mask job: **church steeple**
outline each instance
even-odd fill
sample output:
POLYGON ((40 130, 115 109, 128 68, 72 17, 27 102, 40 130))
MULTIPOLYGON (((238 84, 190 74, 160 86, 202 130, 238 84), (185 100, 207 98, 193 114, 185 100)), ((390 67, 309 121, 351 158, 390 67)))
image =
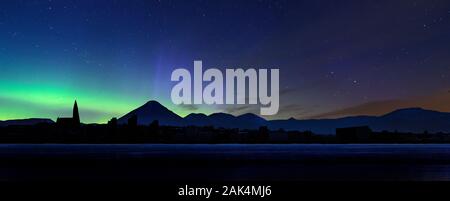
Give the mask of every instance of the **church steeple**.
POLYGON ((74 104, 73 111, 73 118, 72 116, 74 124, 78 126, 79 124, 80 126, 80 120, 78 108, 76 99, 74 104))

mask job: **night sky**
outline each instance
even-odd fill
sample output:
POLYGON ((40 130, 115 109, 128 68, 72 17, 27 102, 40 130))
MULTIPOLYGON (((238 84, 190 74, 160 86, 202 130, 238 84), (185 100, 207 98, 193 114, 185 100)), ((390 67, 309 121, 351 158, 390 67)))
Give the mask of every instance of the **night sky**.
POLYGON ((280 110, 278 115, 266 117, 270 119, 289 118, 328 118, 361 114, 378 115, 398 108, 417 107, 450 112, 450 1, 419 1, 256 1, 218 0, 204 1, 182 0, 178 1, 118 0, 73 1, 1 0, 0 5, 0 120, 36 117, 55 119, 59 116, 70 116, 73 100, 78 100, 82 122, 105 122, 112 117, 119 117, 152 99, 157 100, 181 116, 193 113, 227 112, 236 115, 248 112, 259 113, 259 106, 176 106, 171 103, 170 92, 175 83, 170 81, 170 73, 177 68, 193 69, 193 60, 203 60, 203 68, 280 68, 280 110))

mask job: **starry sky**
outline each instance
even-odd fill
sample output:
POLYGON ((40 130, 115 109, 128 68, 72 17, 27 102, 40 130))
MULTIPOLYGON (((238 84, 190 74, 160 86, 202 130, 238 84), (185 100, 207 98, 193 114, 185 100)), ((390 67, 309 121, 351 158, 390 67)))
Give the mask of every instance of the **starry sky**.
POLYGON ((102 123, 113 117, 119 117, 150 100, 155 99, 182 117, 190 113, 202 113, 225 112, 237 115, 248 112, 259 113, 259 106, 242 105, 234 106, 212 106, 198 105, 176 106, 171 103, 170 92, 175 83, 170 81, 170 73, 177 68, 185 68, 193 70, 193 60, 203 60, 203 68, 280 68, 280 110, 278 115, 266 117, 272 119, 299 118, 330 118, 354 115, 379 115, 399 108, 417 107, 450 112, 450 11, 450 2, 445 0, 403 1, 377 1, 373 0, 337 1, 314 1, 216 0, 212 1, 190 0, 93 0, 1 0, 0 5, 0 120, 37 117, 55 119, 59 116, 70 116, 73 103, 76 98, 80 109, 81 120, 86 123, 102 123))

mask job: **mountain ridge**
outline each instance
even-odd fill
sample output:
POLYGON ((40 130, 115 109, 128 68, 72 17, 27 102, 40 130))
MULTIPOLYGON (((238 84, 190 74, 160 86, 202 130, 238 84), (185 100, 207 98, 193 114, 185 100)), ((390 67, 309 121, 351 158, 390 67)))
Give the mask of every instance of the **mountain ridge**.
POLYGON ((55 123, 53 120, 46 118, 29 118, 25 119, 21 119, 3 120, 5 121, 0 120, 0 127, 14 125, 33 125, 37 124, 44 123, 50 124, 55 123))
POLYGON ((137 116, 138 124, 143 125, 148 125, 155 120, 158 120, 160 124, 164 125, 168 125, 179 126, 182 118, 158 102, 154 100, 150 100, 143 105, 131 111, 118 119, 118 124, 126 124, 128 121, 128 119, 135 115, 137 116))
POLYGON ((412 108, 401 108, 380 116, 352 116, 333 119, 297 119, 291 118, 283 120, 267 120, 255 114, 249 113, 236 116, 225 113, 213 113, 209 115, 198 113, 192 113, 183 118, 177 115, 156 101, 150 101, 142 106, 130 112, 119 119, 119 123, 125 124, 131 115, 136 114, 138 118, 138 124, 145 125, 149 124, 154 120, 159 120, 161 125, 182 126, 210 126, 227 128, 256 129, 263 125, 273 130, 281 129, 288 130, 311 131, 318 134, 334 134, 336 128, 359 126, 368 126, 375 131, 394 131, 420 133, 425 131, 432 132, 450 132, 450 113, 434 111, 416 107, 412 108))

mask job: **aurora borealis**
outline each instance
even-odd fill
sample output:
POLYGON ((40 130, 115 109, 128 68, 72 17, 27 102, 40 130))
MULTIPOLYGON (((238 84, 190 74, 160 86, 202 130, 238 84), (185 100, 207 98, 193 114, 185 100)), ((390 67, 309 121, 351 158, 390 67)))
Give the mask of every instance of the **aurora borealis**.
POLYGON ((270 119, 285 118, 332 117, 365 114, 380 114, 396 108, 412 106, 450 112, 450 86, 450 5, 449 1, 325 1, 224 1, 178 0, 172 1, 118 0, 114 1, 104 0, 89 1, 79 0, 24 0, 20 1, 6 0, 0 2, 0 120, 37 117, 55 119, 59 116, 69 116, 74 99, 79 103, 81 121, 88 123, 102 123, 113 117, 119 117, 149 100, 155 99, 181 116, 193 112, 197 113, 226 112, 234 114, 254 112, 258 109, 245 105, 217 107, 200 105, 176 106, 170 102, 170 89, 175 84, 169 80, 172 70, 182 67, 193 70, 193 60, 203 60, 205 68, 280 68, 280 113, 270 119))

